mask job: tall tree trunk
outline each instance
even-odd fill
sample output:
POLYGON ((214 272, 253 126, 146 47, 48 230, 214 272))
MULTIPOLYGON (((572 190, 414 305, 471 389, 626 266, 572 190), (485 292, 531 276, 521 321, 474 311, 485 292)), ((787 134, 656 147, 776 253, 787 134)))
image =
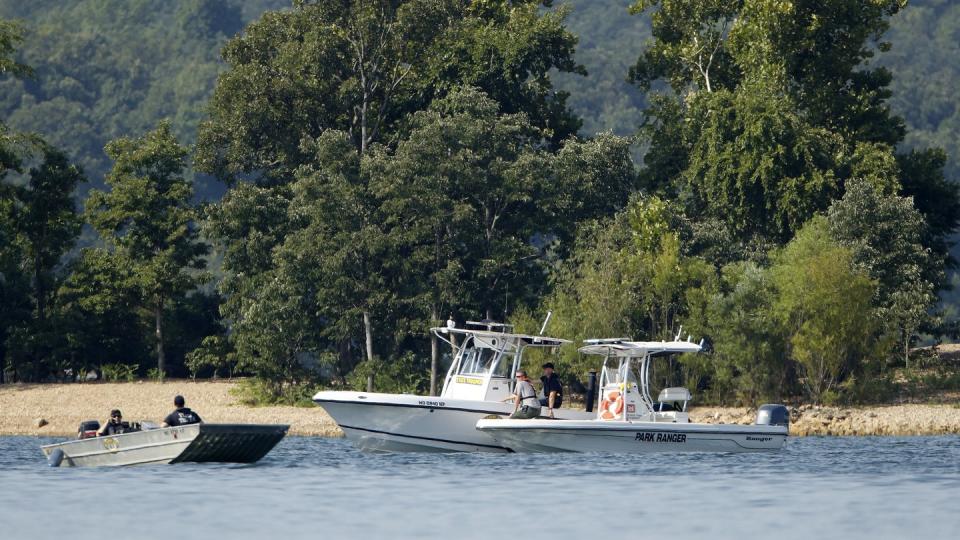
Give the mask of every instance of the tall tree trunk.
POLYGON ((367 379, 367 392, 373 392, 374 376, 372 371, 373 353, 373 344, 371 320, 369 311, 363 311, 363 319, 365 332, 366 348, 366 354, 368 362, 371 366, 371 371, 367 379))
POLYGON ((162 382, 165 376, 165 356, 163 340, 162 319, 162 301, 156 305, 154 310, 155 320, 155 331, 157 343, 156 347, 158 362, 159 379, 162 382))
MULTIPOLYGON (((35 331, 41 332, 45 332, 46 328, 45 323, 45 293, 40 266, 40 258, 38 253, 34 258, 34 277, 36 301, 36 311, 37 315, 35 331)), ((42 360, 42 356, 39 350, 39 342, 46 340, 35 340, 32 348, 33 364, 32 368, 34 380, 39 382, 41 378, 42 360)))
POLYGON ((909 336, 905 331, 904 333, 904 348, 905 368, 909 370, 909 345, 910 341, 909 336))
MULTIPOLYGON (((432 330, 430 333, 431 345, 431 359, 430 382, 430 396, 437 396, 437 377, 439 350, 439 346, 437 336, 432 330)), ((432 319, 434 323, 438 323, 438 315, 435 310, 432 314, 432 319)))

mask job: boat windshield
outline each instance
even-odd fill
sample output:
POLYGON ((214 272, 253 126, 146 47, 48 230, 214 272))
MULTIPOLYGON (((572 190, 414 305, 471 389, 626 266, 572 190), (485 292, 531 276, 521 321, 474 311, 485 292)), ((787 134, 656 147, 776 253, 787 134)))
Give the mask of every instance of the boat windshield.
POLYGON ((459 373, 466 375, 485 375, 493 369, 492 376, 507 378, 510 376, 510 370, 512 366, 512 355, 505 353, 495 367, 493 364, 498 358, 498 351, 493 349, 481 347, 475 347, 464 351, 459 373))
POLYGON ((609 359, 607 365, 606 372, 607 378, 606 383, 637 383, 637 378, 634 371, 635 367, 632 365, 636 362, 618 361, 615 359, 609 359))

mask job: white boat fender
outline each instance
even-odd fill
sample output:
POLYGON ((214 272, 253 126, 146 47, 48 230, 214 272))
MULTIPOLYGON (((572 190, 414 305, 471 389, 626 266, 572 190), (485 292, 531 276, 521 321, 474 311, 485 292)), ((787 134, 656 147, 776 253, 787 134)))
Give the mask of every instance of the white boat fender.
POLYGON ((48 463, 50 467, 59 467, 64 459, 65 455, 62 449, 58 448, 53 450, 48 457, 48 463))

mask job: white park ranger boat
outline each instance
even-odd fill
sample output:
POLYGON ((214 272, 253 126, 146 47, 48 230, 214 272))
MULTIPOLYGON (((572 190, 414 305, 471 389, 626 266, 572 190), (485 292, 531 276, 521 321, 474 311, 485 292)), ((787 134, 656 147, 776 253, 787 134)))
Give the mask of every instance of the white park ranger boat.
MULTIPOLYGON (((453 347, 454 359, 445 379, 441 395, 436 397, 426 396, 348 391, 321 391, 314 396, 313 401, 324 408, 343 430, 347 438, 361 449, 373 451, 420 451, 443 452, 466 451, 504 452, 510 451, 487 434, 474 428, 478 420, 491 415, 508 416, 514 411, 514 402, 503 402, 512 395, 515 371, 520 368, 524 351, 529 348, 556 348, 569 341, 555 338, 512 333, 512 327, 503 324, 467 322, 468 326, 483 328, 431 328, 435 335, 453 347), (450 340, 454 336, 460 336, 459 343, 450 340)), ((593 414, 571 409, 555 409, 555 417, 570 419, 589 419, 593 414)))
POLYGON ((666 388, 661 391, 657 402, 651 400, 649 379, 651 362, 655 357, 672 354, 701 352, 702 344, 680 341, 679 336, 672 342, 640 342, 623 339, 587 340, 580 351, 585 354, 601 355, 605 358, 600 380, 600 404, 595 418, 588 420, 541 420, 482 419, 476 423, 477 430, 489 434, 501 445, 514 451, 643 453, 650 452, 748 452, 780 450, 788 434, 788 413, 783 405, 764 405, 759 409, 756 423, 752 425, 690 423, 686 405, 692 397, 686 388, 666 388), (632 367, 635 362, 639 364, 639 387, 632 367))

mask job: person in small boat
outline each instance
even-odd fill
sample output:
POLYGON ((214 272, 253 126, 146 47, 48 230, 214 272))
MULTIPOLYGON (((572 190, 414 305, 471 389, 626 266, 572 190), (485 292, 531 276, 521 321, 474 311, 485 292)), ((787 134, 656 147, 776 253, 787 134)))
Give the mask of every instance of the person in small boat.
POLYGON ((97 436, 105 436, 121 434, 128 432, 130 428, 128 423, 122 421, 122 412, 118 409, 111 410, 110 418, 97 432, 97 436))
POLYGON ((515 392, 513 396, 515 408, 510 418, 523 419, 535 418, 540 415, 541 407, 536 392, 525 371, 519 369, 516 373, 516 381, 515 392))
POLYGON ((174 403, 176 410, 170 413, 162 422, 161 427, 179 426, 193 424, 202 422, 200 416, 189 408, 185 407, 185 401, 182 395, 177 395, 174 399, 174 403))
POLYGON ((540 378, 544 397, 539 400, 541 407, 547 407, 549 417, 554 418, 553 409, 561 407, 563 396, 563 389, 562 384, 559 379, 554 370, 554 366, 550 361, 542 365, 543 374, 540 378))

